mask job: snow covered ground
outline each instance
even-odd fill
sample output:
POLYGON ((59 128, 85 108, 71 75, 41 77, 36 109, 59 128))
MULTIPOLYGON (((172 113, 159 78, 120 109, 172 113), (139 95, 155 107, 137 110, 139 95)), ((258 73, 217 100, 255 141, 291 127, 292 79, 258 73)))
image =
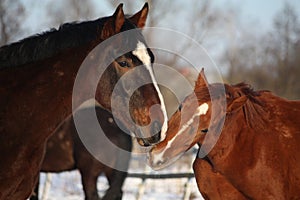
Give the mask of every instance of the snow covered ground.
MULTIPOLYGON (((80 180, 80 174, 76 171, 71 172, 66 172, 58 174, 52 174, 52 184, 46 199, 49 200, 59 200, 63 199, 68 200, 73 200, 84 199, 82 187, 80 180)), ((160 180, 154 179, 150 179, 146 180, 144 194, 141 195, 140 200, 179 200, 183 199, 184 195, 184 186, 187 180, 185 177, 181 179, 164 179, 160 180)), ((123 187, 123 193, 124 191, 123 200, 137 200, 139 195, 139 187, 142 182, 142 180, 138 178, 127 178, 123 187)), ((203 199, 198 191, 196 184, 195 179, 191 179, 191 191, 190 200, 201 200, 203 199)), ((99 195, 102 196, 107 188, 107 183, 105 177, 101 176, 98 181, 98 185, 99 195)), ((45 179, 45 174, 42 174, 41 179, 41 183, 43 183, 45 179)), ((43 189, 43 185, 40 186, 40 191, 44 190, 43 189)))
MULTIPOLYGON (((198 190, 195 179, 193 178, 188 181, 188 178, 170 179, 148 179, 145 181, 143 194, 139 197, 139 189, 142 183, 142 180, 138 178, 127 178, 123 187, 123 200, 130 200, 183 200, 185 192, 185 184, 189 183, 191 192, 189 200, 201 200, 203 199, 198 190)), ((46 200, 59 200, 63 199, 68 200, 75 200, 84 199, 84 197, 81 182, 81 178, 79 172, 77 171, 66 172, 55 174, 51 174, 51 186, 47 196, 46 200)), ((172 173, 183 173, 192 172, 191 166, 192 164, 193 155, 189 156, 184 156, 178 161, 171 166, 161 171, 153 171, 142 161, 138 158, 133 158, 130 166, 129 173, 149 173, 153 174, 172 173)), ((98 187, 99 195, 102 197, 108 187, 106 179, 104 176, 100 176, 98 180, 98 187)), ((42 195, 46 174, 41 173, 40 196, 42 195)))

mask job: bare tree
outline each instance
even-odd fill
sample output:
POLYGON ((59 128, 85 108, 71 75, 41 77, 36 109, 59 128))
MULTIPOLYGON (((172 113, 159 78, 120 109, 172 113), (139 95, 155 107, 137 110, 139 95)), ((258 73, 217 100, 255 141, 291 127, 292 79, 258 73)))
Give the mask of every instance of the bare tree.
POLYGON ((286 96, 290 97, 294 96, 292 92, 296 86, 298 78, 298 76, 295 76, 295 67, 291 64, 295 58, 294 52, 296 43, 299 41, 299 28, 300 28, 296 13, 294 9, 290 4, 286 3, 281 11, 277 15, 274 20, 274 27, 275 31, 273 35, 276 42, 276 48, 274 57, 276 58, 278 64, 277 71, 277 80, 278 78, 277 84, 278 92, 286 96))
POLYGON ((24 8, 20 1, 18 0, 14 1, 6 0, 0 0, 0 35, 1 33, 0 42, 0 46, 4 45, 13 40, 17 37, 21 30, 21 25, 20 27, 21 20, 25 12, 24 13, 24 8))
POLYGON ((91 0, 87 0, 83 2, 79 0, 66 0, 59 2, 55 2, 49 1, 48 4, 48 8, 47 12, 51 17, 49 20, 50 26, 56 26, 66 22, 74 21, 91 19, 95 12, 94 7, 94 5, 91 0), (57 6, 52 6, 52 4, 54 4, 57 6))
POLYGON ((300 25, 295 11, 293 7, 286 3, 282 9, 274 18, 273 29, 259 38, 252 36, 242 37, 239 41, 239 45, 235 47, 235 53, 228 51, 223 55, 229 66, 227 77, 230 82, 234 82, 245 81, 250 83, 258 89, 269 89, 277 94, 291 99, 300 98, 300 87, 298 83, 300 73, 299 64, 300 66, 299 57, 300 25))

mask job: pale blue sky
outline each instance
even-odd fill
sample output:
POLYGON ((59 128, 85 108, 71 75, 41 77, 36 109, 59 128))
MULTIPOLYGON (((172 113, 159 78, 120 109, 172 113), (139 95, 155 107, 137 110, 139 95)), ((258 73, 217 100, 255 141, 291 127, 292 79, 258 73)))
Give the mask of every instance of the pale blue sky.
MULTIPOLYGON (((295 10, 299 18, 300 16, 300 0, 211 0, 212 6, 218 8, 220 12, 227 12, 228 10, 232 10, 237 13, 237 15, 233 14, 229 18, 227 24, 220 24, 214 31, 209 33, 210 40, 205 40, 206 44, 201 43, 208 51, 213 58, 218 58, 222 51, 230 49, 227 47, 234 45, 235 42, 239 42, 245 38, 252 40, 253 43, 258 42, 254 40, 269 31, 271 31, 274 16, 281 10, 285 2, 288 2, 295 10), (251 37, 247 36, 249 33, 251 37)), ((170 6, 162 11, 169 15, 161 17, 159 25, 161 27, 168 28, 188 34, 187 30, 191 29, 193 22, 202 23, 201 18, 196 18, 190 19, 189 13, 193 12, 197 6, 195 5, 204 2, 201 0, 169 0, 170 4, 178 4, 175 6, 170 6), (177 10, 168 9, 176 7, 177 10)), ((57 6, 64 1, 54 0, 46 0, 42 1, 30 0, 22 0, 30 16, 24 20, 23 26, 26 27, 26 32, 20 34, 20 39, 29 35, 35 34, 49 29, 53 27, 58 27, 60 24, 50 24, 48 20, 52 17, 47 15, 47 9, 51 6, 57 6)), ((95 3, 95 12, 94 16, 91 16, 91 19, 110 15, 114 12, 115 7, 110 5, 110 0, 93 0, 95 3)), ((130 7, 135 11, 140 9, 146 0, 123 0, 125 13, 130 13, 129 9, 130 7)), ((153 15, 155 11, 159 9, 152 6, 149 15, 153 15)), ((196 37, 201 35, 205 30, 200 29, 197 33, 196 37)), ((76 18, 69 21, 79 20, 83 20, 76 18)), ((82 6, 84 6, 84 1, 82 1, 82 6)), ((158 40, 160 37, 156 37, 158 40)))
POLYGON ((272 25, 272 21, 275 14, 278 13, 283 6, 285 2, 287 2, 295 8, 296 12, 300 15, 300 1, 298 0, 215 0, 217 1, 213 1, 216 5, 220 5, 224 7, 224 8, 232 6, 236 8, 241 12, 241 16, 244 21, 245 19, 245 22, 252 20, 257 22, 268 28, 272 25))
MULTIPOLYGON (((264 28, 267 29, 271 27, 274 14, 278 12, 286 2, 290 3, 295 8, 296 12, 300 14, 300 0, 211 0, 212 4, 222 9, 228 9, 233 8, 239 12, 239 16, 241 23, 247 23, 251 22, 261 26, 260 28, 264 28)), ((47 20, 47 16, 44 15, 45 11, 44 10, 45 1, 22 0, 25 5, 29 2, 30 5, 26 8, 33 14, 27 21, 29 26, 32 26, 32 31, 37 31, 45 29, 47 27, 43 27, 43 20, 47 20)), ((109 7, 106 2, 111 0, 103 0, 99 1, 94 0, 99 4, 99 9, 101 12, 96 13, 103 13, 103 15, 108 15, 113 12, 113 8, 109 7)), ((182 8, 183 12, 189 12, 189 9, 193 9, 192 1, 190 4, 188 0, 184 1, 180 0, 173 0, 169 2, 183 4, 182 8)), ((141 7, 144 1, 138 1, 135 6, 138 10, 141 7)), ((124 10, 126 10, 126 5, 131 4, 133 1, 128 0, 124 1, 124 10)), ((57 0, 53 0, 53 6, 59 2, 57 0)), ((171 10, 168 12, 172 12, 171 10)))

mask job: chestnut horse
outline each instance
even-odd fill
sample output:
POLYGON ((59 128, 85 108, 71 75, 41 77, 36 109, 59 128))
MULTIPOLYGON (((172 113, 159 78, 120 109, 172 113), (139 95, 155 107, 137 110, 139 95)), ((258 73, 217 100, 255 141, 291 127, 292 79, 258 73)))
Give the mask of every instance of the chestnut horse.
MULTIPOLYGON (((94 98, 107 110, 111 110, 111 99, 113 88, 121 77, 140 65, 142 73, 133 73, 131 81, 146 81, 151 82, 135 90, 130 100, 129 111, 134 122, 140 126, 133 130, 125 117, 119 116, 121 122, 132 132, 141 137, 140 144, 146 146, 159 141, 161 124, 166 125, 166 113, 162 97, 153 73, 152 64, 154 60, 153 54, 147 46, 140 29, 144 26, 148 11, 147 4, 137 13, 131 17, 125 18, 121 3, 112 16, 102 18, 92 21, 62 25, 58 30, 54 29, 49 31, 0 48, 0 150, 1 154, 0 173, 0 199, 25 199, 30 196, 36 184, 48 137, 52 135, 57 126, 66 119, 72 112, 72 106, 74 110, 89 99, 94 98), (117 40, 110 42, 100 54, 107 59, 113 59, 109 66, 96 61, 88 65, 87 74, 80 79, 82 93, 72 99, 73 86, 76 82, 76 75, 87 56, 94 57, 99 54, 88 54, 99 44, 104 43, 114 35, 118 35, 117 40), (96 95, 90 96, 89 90, 91 83, 99 78, 93 76, 101 69, 105 69, 98 85, 96 95), (117 34, 131 29, 131 34, 117 34), (160 104, 159 109, 152 109, 152 105, 160 104), (124 48, 129 49, 124 55, 120 55, 124 48)), ((127 94, 128 86, 123 85, 123 94, 118 97, 119 106, 116 110, 127 110, 122 101, 127 94)))
POLYGON ((267 91, 254 91, 249 85, 242 83, 232 86, 220 83, 208 84, 202 69, 195 86, 194 92, 196 99, 189 95, 169 121, 166 139, 152 148, 148 161, 151 166, 158 169, 167 165, 176 157, 197 143, 200 149, 193 165, 195 175, 199 190, 206 199, 300 199, 300 158, 299 154, 300 148, 300 101, 290 101, 279 97, 267 91), (180 122, 182 115, 190 116, 189 120, 183 117, 182 126, 180 122), (197 107, 191 106, 193 100, 197 107))
MULTIPOLYGON (((99 153, 110 155, 110 159, 114 164, 114 168, 106 166, 91 155, 82 142, 76 130, 73 118, 70 118, 63 124, 57 130, 49 139, 47 143, 46 154, 45 154, 41 169, 42 172, 54 172, 54 173, 78 169, 81 175, 83 188, 86 200, 99 200, 99 197, 97 189, 97 178, 102 172, 106 175, 109 185, 110 186, 102 200, 117 200, 122 198, 122 186, 127 175, 127 171, 120 171, 116 170, 121 167, 115 165, 123 165, 121 169, 128 169, 130 157, 130 153, 124 155, 129 155, 127 156, 121 155, 117 149, 106 149, 104 144, 101 146, 104 148, 99 147, 99 153)), ((91 107, 89 108, 80 109, 78 112, 85 116, 84 123, 89 123, 91 116, 92 109, 96 109, 97 118, 106 137, 111 141, 119 148, 131 153, 132 145, 132 139, 127 133, 122 131, 115 122, 112 114, 100 107, 91 107)), ((90 135, 94 130, 92 126, 86 129, 85 135, 90 135)), ((38 199, 38 184, 35 190, 35 195, 30 198, 32 200, 38 199)))

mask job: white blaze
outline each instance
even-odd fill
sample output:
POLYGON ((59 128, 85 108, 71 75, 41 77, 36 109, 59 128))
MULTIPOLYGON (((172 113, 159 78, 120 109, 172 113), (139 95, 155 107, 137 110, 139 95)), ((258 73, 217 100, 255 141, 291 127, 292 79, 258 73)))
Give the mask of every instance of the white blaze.
POLYGON ((138 58, 139 58, 141 62, 145 65, 150 74, 151 79, 156 90, 158 94, 160 100, 161 108, 162 111, 164 116, 164 120, 161 131, 161 141, 165 139, 166 135, 167 127, 168 129, 167 122, 168 121, 166 109, 162 93, 161 93, 157 82, 155 78, 154 73, 151 66, 151 59, 149 55, 146 47, 143 43, 139 41, 137 44, 137 48, 131 53, 134 55, 138 58))
POLYGON ((201 115, 205 115, 207 112, 209 107, 207 103, 203 103, 197 108, 195 113, 193 115, 181 128, 178 132, 171 140, 167 142, 167 146, 165 147, 163 151, 158 154, 154 156, 153 157, 153 163, 158 163, 158 162, 163 160, 163 157, 166 150, 171 147, 172 144, 178 136, 182 134, 194 121, 195 117, 197 117, 201 115))

